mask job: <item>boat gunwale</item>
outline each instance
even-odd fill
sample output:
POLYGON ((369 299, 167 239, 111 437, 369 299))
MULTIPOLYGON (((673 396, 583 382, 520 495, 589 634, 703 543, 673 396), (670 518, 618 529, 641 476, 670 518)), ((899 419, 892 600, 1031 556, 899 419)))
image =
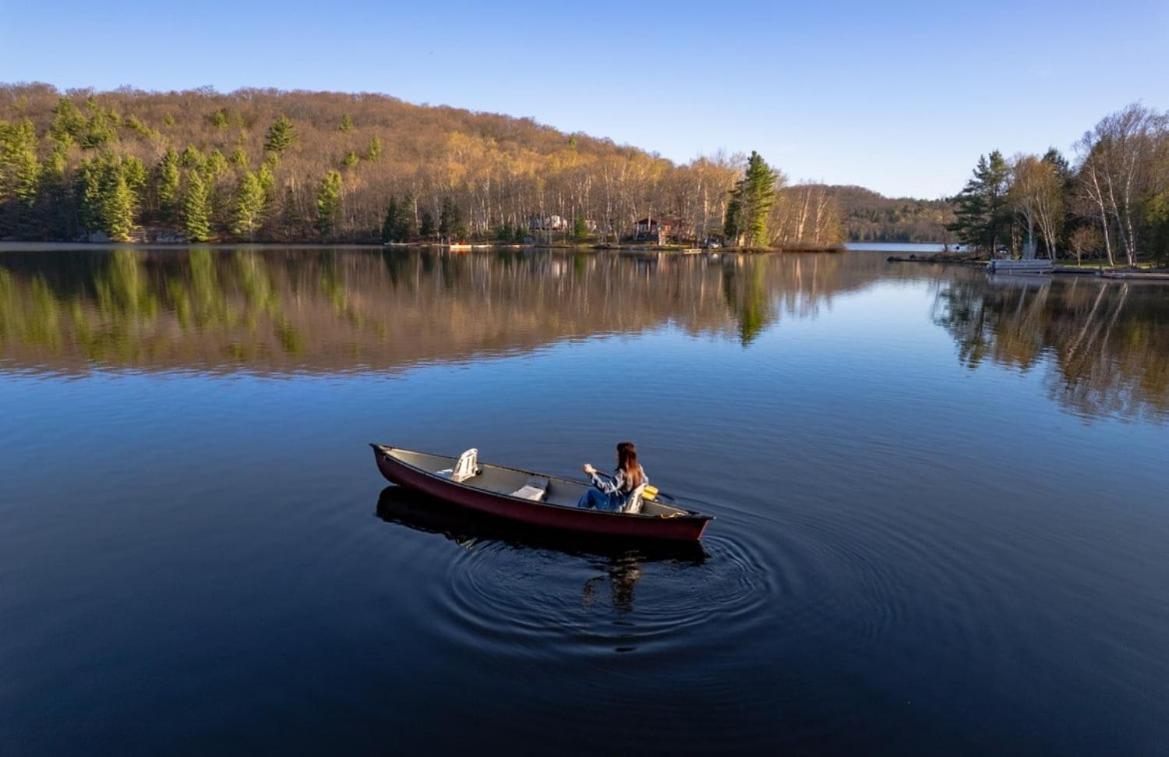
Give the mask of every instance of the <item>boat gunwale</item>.
MULTIPOLYGON (((532 500, 467 484, 440 477, 436 473, 407 462, 386 452, 398 449, 403 451, 457 460, 456 457, 425 451, 394 447, 390 445, 370 443, 371 447, 394 460, 398 464, 420 473, 441 483, 502 498, 520 504, 556 508, 579 514, 641 519, 646 522, 666 520, 671 521, 713 521, 715 516, 672 506, 684 514, 673 517, 644 515, 640 513, 629 513, 584 509, 572 506, 532 500)), ((494 468, 534 476, 543 476, 551 480, 578 485, 589 486, 585 482, 554 476, 546 476, 542 473, 490 463, 480 463, 494 468)))

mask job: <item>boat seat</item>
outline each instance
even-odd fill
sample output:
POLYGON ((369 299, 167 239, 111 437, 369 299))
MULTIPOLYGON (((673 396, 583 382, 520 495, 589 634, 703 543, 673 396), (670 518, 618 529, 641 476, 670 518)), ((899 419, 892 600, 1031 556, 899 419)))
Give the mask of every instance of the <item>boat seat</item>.
POLYGON ((530 476, 523 486, 511 493, 512 496, 539 502, 543 500, 546 495, 549 484, 549 479, 545 477, 530 476))
POLYGON ((463 452, 458 459, 454 468, 436 471, 437 475, 445 477, 457 483, 465 481, 479 474, 480 470, 477 464, 477 458, 478 450, 473 448, 463 452))
POLYGON ((640 514, 644 503, 642 499, 642 495, 648 484, 643 483, 634 490, 629 496, 626 504, 621 512, 627 514, 640 514))

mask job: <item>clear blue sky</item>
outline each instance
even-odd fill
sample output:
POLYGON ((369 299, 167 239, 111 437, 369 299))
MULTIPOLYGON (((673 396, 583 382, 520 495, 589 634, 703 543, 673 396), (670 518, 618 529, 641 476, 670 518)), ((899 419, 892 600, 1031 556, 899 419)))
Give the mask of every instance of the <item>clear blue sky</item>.
POLYGON ((122 0, 100 2, 0 0, 0 82, 41 81, 63 87, 174 89, 210 85, 225 92, 243 86, 383 92, 411 101, 530 116, 558 128, 614 138, 684 162, 701 152, 758 150, 792 178, 864 185, 892 195, 937 196, 957 192, 979 154, 997 147, 1005 153, 1065 149, 1106 113, 1138 100, 1158 109, 1169 108, 1169 0, 922 2, 748 2, 538 3, 515 0, 398 3, 370 0, 168 3, 122 0))

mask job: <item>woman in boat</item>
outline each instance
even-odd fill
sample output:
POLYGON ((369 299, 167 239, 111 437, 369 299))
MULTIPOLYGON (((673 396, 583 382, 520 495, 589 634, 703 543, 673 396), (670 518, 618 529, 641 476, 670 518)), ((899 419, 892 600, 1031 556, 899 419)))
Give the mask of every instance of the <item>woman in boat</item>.
POLYGON ((604 475, 589 463, 584 464, 583 471, 591 477, 592 486, 578 501, 578 508, 622 512, 627 508, 638 489, 649 482, 644 470, 638 462, 636 448, 633 442, 622 442, 617 445, 617 467, 612 477, 604 475))

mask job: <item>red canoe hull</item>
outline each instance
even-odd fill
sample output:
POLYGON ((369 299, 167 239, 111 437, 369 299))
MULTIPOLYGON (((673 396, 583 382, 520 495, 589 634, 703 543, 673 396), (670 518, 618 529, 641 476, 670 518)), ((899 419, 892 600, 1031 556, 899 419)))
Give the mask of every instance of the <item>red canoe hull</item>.
POLYGON ((650 517, 586 510, 532 502, 487 491, 451 481, 402 462, 374 447, 375 458, 379 469, 385 478, 398 485, 451 504, 531 526, 585 534, 607 536, 635 540, 657 540, 694 542, 699 540, 711 518, 703 515, 691 515, 668 518, 650 517))

